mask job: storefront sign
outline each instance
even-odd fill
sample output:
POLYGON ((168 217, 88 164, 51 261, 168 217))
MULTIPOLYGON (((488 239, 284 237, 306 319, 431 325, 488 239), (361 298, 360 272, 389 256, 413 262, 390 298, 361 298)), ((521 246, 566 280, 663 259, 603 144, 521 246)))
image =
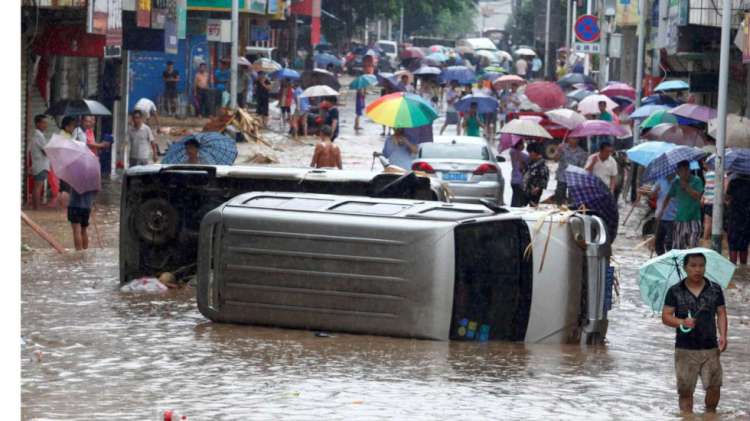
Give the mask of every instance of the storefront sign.
POLYGON ((279 0, 267 0, 268 4, 267 5, 267 13, 270 15, 275 14, 279 12, 278 1, 279 0))
POLYGON ((108 0, 108 9, 106 35, 106 46, 122 46, 122 0, 108 0))
POLYGON ((639 22, 638 4, 637 0, 618 0, 616 6, 616 24, 621 27, 632 26, 637 26, 639 22))
POLYGON ((108 0, 90 0, 88 4, 87 15, 87 32, 92 34, 105 35, 107 31, 108 8, 109 4, 108 0))
POLYGON ((576 42, 574 46, 576 52, 584 53, 597 54, 600 52, 600 43, 599 43, 576 42))
POLYGON ((267 0, 249 0, 249 12, 259 14, 266 14, 267 0))
POLYGON ((185 39, 187 30, 187 0, 177 0, 176 4, 177 26, 177 37, 180 39, 185 39))
POLYGON ((206 32, 207 41, 212 42, 231 42, 231 20, 207 19, 206 32))
POLYGON ((164 52, 168 54, 178 54, 178 44, 177 27, 176 22, 167 20, 165 24, 164 35, 164 39, 165 43, 164 52))
POLYGON ((136 23, 137 26, 143 28, 151 28, 151 0, 137 0, 136 23))
MULTIPOLYGON (((232 7, 232 0, 187 0, 187 8, 190 10, 203 10, 226 11, 230 11, 232 7)), ((239 0, 239 9, 242 11, 247 11, 247 4, 246 0, 239 0)))

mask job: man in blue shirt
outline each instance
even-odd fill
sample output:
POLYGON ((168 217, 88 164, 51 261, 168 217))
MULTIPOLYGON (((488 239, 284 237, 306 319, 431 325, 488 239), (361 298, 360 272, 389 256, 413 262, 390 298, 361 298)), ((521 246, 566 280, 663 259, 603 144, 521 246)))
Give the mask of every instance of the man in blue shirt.
POLYGON ((229 60, 225 58, 221 60, 220 68, 215 70, 214 77, 214 86, 217 91, 217 95, 221 98, 223 97, 223 93, 227 90, 230 78, 229 60))
POLYGON ((393 135, 387 137, 383 149, 382 153, 389 161, 393 165, 401 168, 407 171, 411 169, 412 162, 417 151, 417 146, 409 141, 402 128, 398 128, 394 130, 393 135))

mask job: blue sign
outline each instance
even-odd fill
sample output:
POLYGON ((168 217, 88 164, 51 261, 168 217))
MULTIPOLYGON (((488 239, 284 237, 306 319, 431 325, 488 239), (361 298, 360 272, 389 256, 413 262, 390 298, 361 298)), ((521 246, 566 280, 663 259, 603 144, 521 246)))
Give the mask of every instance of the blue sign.
POLYGON ((582 42, 595 42, 599 40, 600 36, 600 30, 597 17, 593 15, 583 15, 578 18, 574 27, 576 36, 577 39, 582 42))

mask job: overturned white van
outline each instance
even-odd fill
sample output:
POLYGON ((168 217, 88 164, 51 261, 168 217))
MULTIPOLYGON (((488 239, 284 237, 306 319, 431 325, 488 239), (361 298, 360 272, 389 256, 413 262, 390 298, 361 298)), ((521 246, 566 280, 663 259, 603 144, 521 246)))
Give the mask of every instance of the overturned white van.
POLYGON ((565 214, 441 202, 293 193, 254 193, 240 195, 205 215, 200 230, 198 269, 198 305, 202 314, 213 321, 442 340, 500 340, 559 343, 601 341, 607 330, 605 294, 607 266, 610 252, 603 223, 597 216, 565 214))

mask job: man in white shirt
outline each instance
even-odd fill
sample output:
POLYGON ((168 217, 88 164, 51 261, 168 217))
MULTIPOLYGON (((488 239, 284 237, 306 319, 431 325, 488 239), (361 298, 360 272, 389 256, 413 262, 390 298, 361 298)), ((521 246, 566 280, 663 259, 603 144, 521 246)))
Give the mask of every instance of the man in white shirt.
POLYGON ((141 165, 147 165, 158 156, 153 134, 150 128, 143 121, 143 115, 141 111, 136 109, 132 113, 132 117, 133 125, 128 130, 128 141, 129 151, 128 162, 130 167, 141 165))
POLYGON ((44 186, 44 182, 47 178, 50 167, 50 163, 43 149, 46 145, 48 141, 43 133, 47 130, 48 124, 45 115, 38 115, 33 119, 36 127, 29 146, 29 150, 31 157, 31 164, 30 173, 33 177, 34 183, 32 194, 32 209, 37 210, 41 202, 42 194, 44 186))
POLYGON ((160 125, 157 107, 154 102, 147 98, 140 98, 136 103, 133 110, 140 110, 143 116, 150 125, 153 118, 153 123, 157 130, 160 128, 160 125))
POLYGON ((517 60, 515 64, 516 72, 517 75, 525 79, 527 74, 528 64, 528 62, 522 57, 517 60))
POLYGON ((616 178, 618 174, 618 167, 616 162, 612 155, 614 148, 609 142, 602 142, 599 147, 599 151, 591 155, 586 162, 585 170, 600 178, 609 188, 612 193, 614 193, 616 185, 616 178))

